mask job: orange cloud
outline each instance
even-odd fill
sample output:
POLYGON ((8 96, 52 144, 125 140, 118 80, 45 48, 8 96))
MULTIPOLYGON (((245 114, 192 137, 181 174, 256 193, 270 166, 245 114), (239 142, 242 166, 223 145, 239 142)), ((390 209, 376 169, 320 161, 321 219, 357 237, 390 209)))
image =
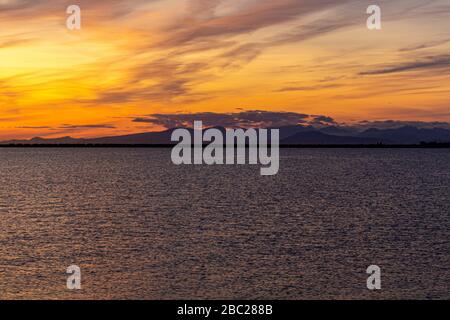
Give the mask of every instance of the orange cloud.
POLYGON ((133 122, 132 119, 148 114, 203 113, 208 112, 231 113, 238 109, 330 115, 338 120, 363 119, 435 120, 450 121, 450 116, 445 111, 450 83, 448 76, 448 52, 450 45, 448 35, 442 32, 450 27, 450 9, 444 0, 379 0, 383 13, 383 31, 368 31, 365 24, 366 10, 371 1, 337 0, 147 0, 77 1, 82 11, 82 30, 70 31, 65 28, 66 8, 72 2, 64 0, 41 1, 9 0, 0 3, 0 138, 22 138, 36 135, 49 136, 72 134, 83 137, 111 134, 120 134, 161 128, 159 124, 133 122))

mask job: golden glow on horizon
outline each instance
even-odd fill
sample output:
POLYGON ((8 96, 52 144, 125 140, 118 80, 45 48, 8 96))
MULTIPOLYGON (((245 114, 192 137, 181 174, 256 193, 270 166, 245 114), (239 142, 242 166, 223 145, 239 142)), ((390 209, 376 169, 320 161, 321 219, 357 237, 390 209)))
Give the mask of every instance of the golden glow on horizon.
POLYGON ((155 113, 226 112, 249 110, 287 111, 330 116, 340 121, 395 119, 400 120, 450 121, 448 94, 450 87, 450 34, 450 8, 439 7, 446 2, 438 0, 428 5, 420 6, 418 1, 379 1, 383 11, 383 31, 369 31, 365 25, 367 1, 337 1, 335 6, 330 1, 292 0, 266 1, 236 0, 213 1, 192 0, 132 1, 81 1, 82 30, 70 31, 65 28, 67 2, 54 0, 1 11, 2 6, 13 5, 19 1, 0 2, 0 140, 38 136, 55 137, 66 135, 85 137, 123 134, 163 128, 132 122, 133 118, 155 113))

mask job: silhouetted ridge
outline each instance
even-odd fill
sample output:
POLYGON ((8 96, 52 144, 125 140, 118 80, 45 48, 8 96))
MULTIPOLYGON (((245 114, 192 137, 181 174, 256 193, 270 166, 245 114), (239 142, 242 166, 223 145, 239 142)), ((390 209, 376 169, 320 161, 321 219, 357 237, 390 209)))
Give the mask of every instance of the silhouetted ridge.
MULTIPOLYGON (((411 126, 406 126, 394 129, 381 129, 373 128, 365 130, 361 132, 351 127, 330 126, 318 128, 307 126, 298 125, 280 127, 280 144, 293 145, 366 145, 389 144, 418 145, 422 143, 450 143, 450 130, 441 128, 424 129, 411 126)), ((49 138, 36 137, 29 140, 15 140, 0 142, 3 145, 37 145, 56 144, 85 145, 89 144, 94 145, 106 145, 110 144, 123 145, 137 145, 141 144, 150 145, 170 145, 175 143, 171 141, 172 132, 176 129, 170 129, 160 132, 150 132, 118 136, 114 136, 86 139, 81 139, 69 137, 49 138)), ((226 128, 220 127, 215 128, 224 133, 226 128)), ((194 129, 188 129, 192 134, 194 129)))

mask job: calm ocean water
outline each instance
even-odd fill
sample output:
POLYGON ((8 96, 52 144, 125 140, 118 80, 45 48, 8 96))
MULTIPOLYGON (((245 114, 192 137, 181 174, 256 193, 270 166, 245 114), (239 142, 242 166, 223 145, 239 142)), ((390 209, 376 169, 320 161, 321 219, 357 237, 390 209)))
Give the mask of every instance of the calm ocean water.
POLYGON ((184 299, 201 298, 234 299, 429 298, 450 298, 450 150, 393 149, 313 149, 281 150, 280 173, 272 177, 261 177, 258 166, 173 166, 169 149, 0 149, 0 298, 147 299, 184 299), (373 263, 382 267, 382 291, 367 291, 365 269, 373 263), (66 268, 74 263, 82 269, 82 291, 66 290, 66 268))

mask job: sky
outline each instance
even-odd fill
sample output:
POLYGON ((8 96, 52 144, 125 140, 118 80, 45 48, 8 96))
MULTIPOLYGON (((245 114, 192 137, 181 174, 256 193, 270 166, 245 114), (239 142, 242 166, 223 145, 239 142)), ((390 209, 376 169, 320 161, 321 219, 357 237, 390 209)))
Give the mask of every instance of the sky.
POLYGON ((0 0, 0 140, 21 138, 70 136, 77 137, 94 137, 160 130, 175 122, 166 119, 195 119, 196 115, 211 115, 224 118, 247 116, 281 117, 285 121, 296 121, 292 115, 333 123, 352 123, 390 120, 440 122, 450 122, 450 2, 446 0, 179 0, 0 0), (379 5, 382 13, 382 30, 369 30, 366 25, 368 5, 379 5), (69 30, 66 26, 68 5, 78 5, 81 9, 81 30, 69 30))

